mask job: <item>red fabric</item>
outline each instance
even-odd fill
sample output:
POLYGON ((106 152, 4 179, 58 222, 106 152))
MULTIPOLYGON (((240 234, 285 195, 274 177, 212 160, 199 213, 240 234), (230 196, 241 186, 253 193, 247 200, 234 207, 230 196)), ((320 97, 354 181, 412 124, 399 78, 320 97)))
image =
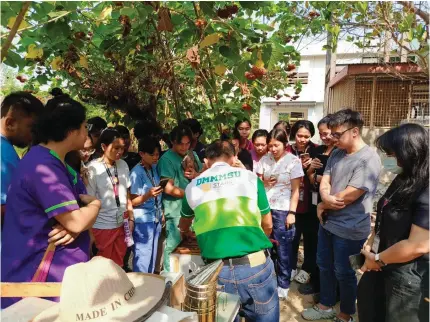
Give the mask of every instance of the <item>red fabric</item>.
POLYGON ((126 253, 127 247, 125 241, 125 235, 123 226, 115 229, 92 229, 95 241, 95 245, 98 250, 97 256, 102 256, 108 258, 112 260, 121 267, 123 267, 123 260, 126 253))

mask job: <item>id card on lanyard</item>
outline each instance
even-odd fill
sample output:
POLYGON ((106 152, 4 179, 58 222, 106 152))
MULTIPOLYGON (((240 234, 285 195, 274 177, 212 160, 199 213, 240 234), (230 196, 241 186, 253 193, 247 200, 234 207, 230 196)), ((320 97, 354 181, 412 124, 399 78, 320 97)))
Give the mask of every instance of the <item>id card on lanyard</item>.
POLYGON ((120 223, 122 218, 123 218, 123 214, 120 209, 121 205, 119 195, 119 178, 116 163, 116 161, 113 167, 114 169, 114 174, 113 176, 110 170, 107 166, 105 162, 103 162, 104 165, 109 178, 112 184, 114 193, 115 200, 117 208, 116 219, 117 224, 119 224, 120 223))
MULTIPOLYGON (((158 223, 161 217, 160 211, 161 205, 159 205, 159 201, 156 195, 155 198, 154 196, 156 210, 155 223, 158 223)), ((147 176, 150 180, 152 185, 154 188, 156 187, 155 178, 152 167, 151 168, 151 176, 147 169, 143 166, 142 166, 147 176)))

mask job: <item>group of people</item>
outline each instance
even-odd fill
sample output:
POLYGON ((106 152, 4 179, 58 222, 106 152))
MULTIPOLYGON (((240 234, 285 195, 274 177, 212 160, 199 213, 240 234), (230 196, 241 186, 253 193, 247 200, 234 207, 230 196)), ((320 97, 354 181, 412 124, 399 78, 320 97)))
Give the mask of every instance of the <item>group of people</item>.
MULTIPOLYGON (((362 140, 363 119, 359 113, 348 108, 326 116, 316 124, 322 146, 311 141, 316 131, 312 121, 301 120, 292 124, 280 120, 270 132, 260 128, 251 135, 252 124, 247 119, 237 121, 231 135, 225 134, 207 146, 199 141, 204 129, 196 119, 185 119, 166 136, 154 121, 137 123, 132 132, 138 141, 137 152, 129 152, 132 141, 129 129, 123 126, 108 127, 106 121, 98 117, 87 120, 84 105, 57 91, 45 106, 29 93, 17 92, 4 97, 1 107, 2 282, 15 282, 43 281, 57 282, 62 280, 65 268, 96 255, 108 258, 126 270, 149 273, 170 271, 170 255, 183 238, 196 237, 205 263, 220 259, 225 262, 217 283, 227 292, 238 294, 241 299, 241 313, 250 321, 279 321, 279 299, 287 298, 291 281, 298 281, 300 294, 315 294, 316 305, 301 312, 305 320, 333 319, 338 322, 354 321, 357 296, 357 277, 349 257, 361 258, 363 275, 358 286, 358 314, 361 321, 428 321, 429 230, 428 209, 428 132, 417 124, 404 124, 385 133, 374 143, 381 152, 384 168, 397 176, 378 203, 375 229, 371 232, 371 212, 382 166, 378 152, 362 140), (49 250, 53 253, 42 281, 37 273, 49 250), (13 146, 30 148, 21 161, 13 146), (297 265, 301 240, 303 240, 304 258, 300 270, 297 265), (333 308, 340 298, 340 312, 333 308), (163 150, 160 142, 169 146, 163 150)), ((2 299, 2 307, 7 307, 18 299, 2 299)))

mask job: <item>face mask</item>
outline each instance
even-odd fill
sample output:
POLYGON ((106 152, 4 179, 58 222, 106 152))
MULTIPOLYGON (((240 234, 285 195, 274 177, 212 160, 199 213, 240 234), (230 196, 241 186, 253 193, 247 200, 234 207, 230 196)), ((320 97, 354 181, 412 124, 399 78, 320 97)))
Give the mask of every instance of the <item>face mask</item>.
POLYGON ((383 166, 385 169, 386 170, 394 174, 398 174, 402 173, 403 169, 397 165, 397 159, 394 157, 386 157, 383 161, 383 166))

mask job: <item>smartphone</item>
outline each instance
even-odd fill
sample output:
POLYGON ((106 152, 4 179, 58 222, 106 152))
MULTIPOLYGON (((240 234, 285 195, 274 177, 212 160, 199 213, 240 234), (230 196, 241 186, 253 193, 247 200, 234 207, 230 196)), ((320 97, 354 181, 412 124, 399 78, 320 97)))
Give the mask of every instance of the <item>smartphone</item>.
POLYGON ((166 186, 170 179, 168 178, 162 178, 160 181, 159 186, 164 190, 166 186))
POLYGON ((364 265, 365 261, 365 257, 362 253, 354 255, 349 256, 349 261, 351 266, 354 270, 358 270, 359 269, 364 265))
POLYGON ((303 153, 301 154, 300 155, 300 159, 303 161, 305 161, 309 159, 310 158, 310 154, 308 153, 303 153))
POLYGON ((329 158, 329 155, 319 154, 317 157, 321 162, 323 165, 323 167, 319 169, 316 170, 317 175, 323 175, 323 171, 325 171, 322 169, 325 169, 327 162, 329 158))

